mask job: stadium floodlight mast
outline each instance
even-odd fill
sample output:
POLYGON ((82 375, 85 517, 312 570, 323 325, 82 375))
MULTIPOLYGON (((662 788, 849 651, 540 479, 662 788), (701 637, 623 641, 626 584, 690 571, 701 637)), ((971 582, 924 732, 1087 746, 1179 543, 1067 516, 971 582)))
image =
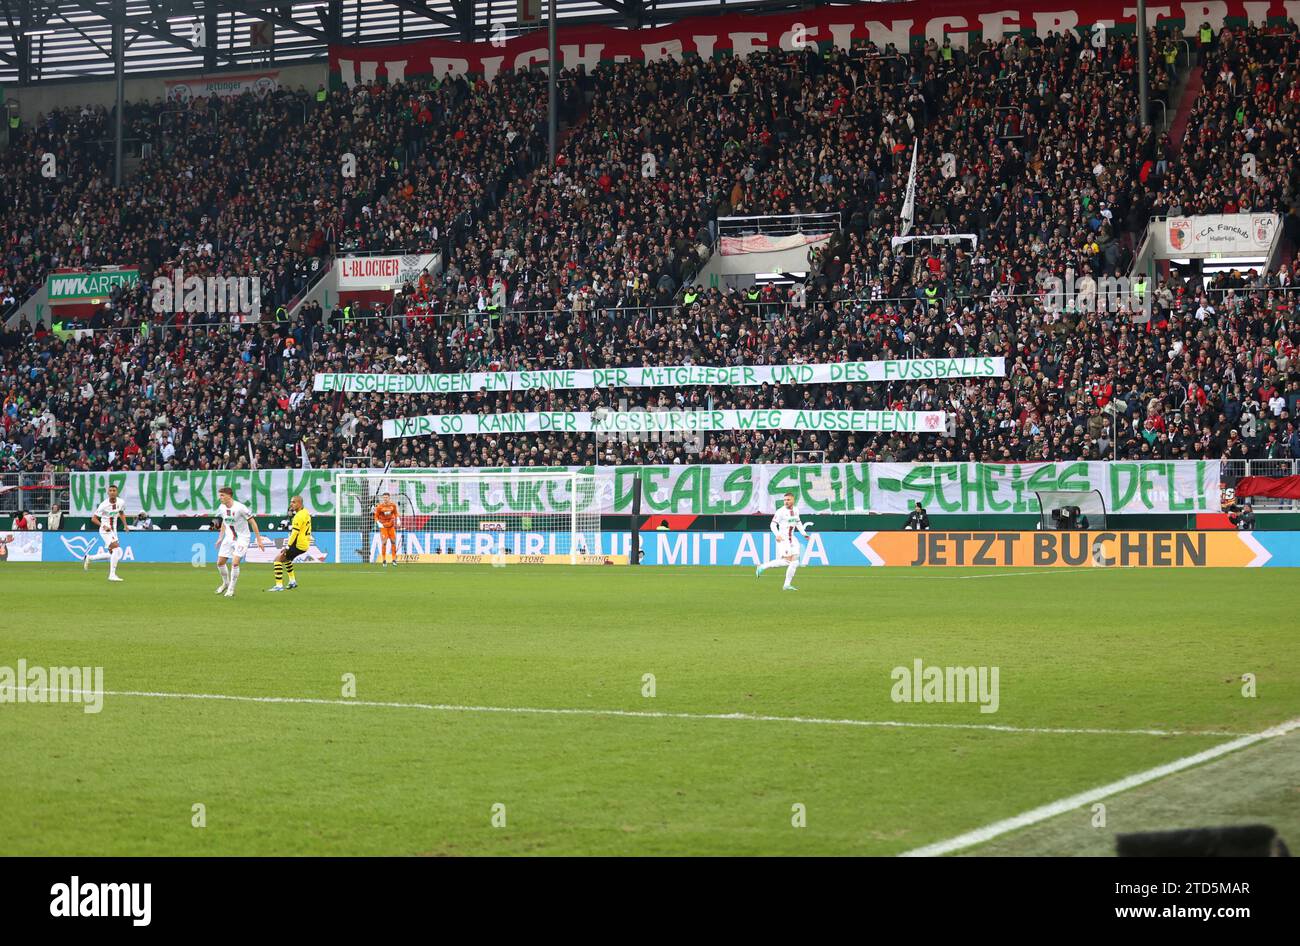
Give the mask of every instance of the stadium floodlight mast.
POLYGON ((115 95, 114 124, 114 187, 119 188, 123 186, 124 148, 123 120, 125 105, 125 56, 126 52, 124 23, 126 12, 125 0, 115 0, 113 9, 112 42, 112 51, 114 63, 115 95))
POLYGON ((1147 10, 1145 0, 1138 0, 1136 12, 1138 91, 1139 99, 1139 107, 1141 118, 1139 131, 1148 124, 1150 119, 1149 112, 1149 84, 1147 54, 1147 10))
POLYGON ((549 164, 553 170, 557 156, 557 96, 558 66, 556 52, 556 8, 557 0, 548 0, 548 142, 549 164))
POLYGON ((609 413, 609 409, 602 404, 596 407, 592 413, 593 421, 593 442, 594 464, 599 466, 601 459, 601 448, 603 441, 602 428, 609 413))

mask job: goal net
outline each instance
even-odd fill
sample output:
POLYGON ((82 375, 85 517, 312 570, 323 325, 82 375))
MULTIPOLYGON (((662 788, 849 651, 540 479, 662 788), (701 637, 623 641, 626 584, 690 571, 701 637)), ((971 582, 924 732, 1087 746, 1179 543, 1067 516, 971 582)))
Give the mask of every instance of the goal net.
POLYGON ((1106 508, 1101 493, 1096 490, 1081 491, 1035 491, 1041 508, 1039 530, 1093 530, 1106 528, 1106 508))
POLYGON ((609 559, 601 556, 600 503, 595 475, 588 473, 561 471, 492 472, 468 469, 442 472, 337 472, 335 476, 335 561, 343 563, 381 562, 383 534, 375 512, 385 493, 397 508, 396 533, 398 563, 585 564, 609 559))

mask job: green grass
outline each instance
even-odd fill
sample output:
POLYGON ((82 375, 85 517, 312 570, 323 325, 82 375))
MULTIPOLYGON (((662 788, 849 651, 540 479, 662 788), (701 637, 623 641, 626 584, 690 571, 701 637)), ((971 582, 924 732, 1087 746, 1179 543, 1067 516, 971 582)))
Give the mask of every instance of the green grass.
MULTIPOLYGON (((215 598, 216 569, 126 564, 116 585, 74 566, 9 564, 0 571, 0 666, 103 666, 105 690, 342 700, 343 674, 356 674, 356 700, 481 707, 752 715, 1028 727, 1178 730, 1189 735, 1018 733, 979 729, 879 728, 740 719, 525 714, 411 707, 170 699, 107 695, 97 716, 68 705, 0 704, 0 735, 8 770, 0 785, 0 852, 14 854, 897 854, 1085 790, 1300 716, 1294 574, 1287 570, 1154 570, 806 569, 794 594, 781 593, 779 575, 723 568, 402 567, 302 566, 299 591, 268 596, 269 566, 245 566, 236 599, 215 598), (982 715, 974 704, 892 702, 892 668, 925 665, 999 667, 1000 710, 982 715), (1243 673, 1256 674, 1258 697, 1242 697, 1243 673), (807 828, 791 827, 793 804, 805 805, 807 828), (207 827, 191 827, 194 804, 205 805, 207 827), (506 826, 490 824, 496 803, 506 806, 506 826), (656 696, 641 695, 646 673, 655 675, 656 696)), ((1071 854, 1097 842, 1065 833, 1052 849, 1071 854)), ((1250 814, 1263 820, 1294 797, 1281 793, 1250 814)), ((1011 836, 988 850, 1024 854, 1011 836)), ((1186 821, 1195 798, 1167 816, 1186 821)), ((1176 778, 1195 787, 1198 768, 1176 778)))

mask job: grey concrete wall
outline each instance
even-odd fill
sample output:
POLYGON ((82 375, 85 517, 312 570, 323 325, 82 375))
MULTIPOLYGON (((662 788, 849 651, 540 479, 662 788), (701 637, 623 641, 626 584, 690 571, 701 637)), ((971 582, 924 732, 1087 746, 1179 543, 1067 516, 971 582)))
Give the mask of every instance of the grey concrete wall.
MULTIPOLYGON (((111 108, 115 99, 115 84, 111 77, 72 83, 40 84, 27 87, 6 84, 3 91, 6 101, 18 101, 21 118, 26 123, 34 123, 39 116, 54 109, 83 105, 101 105, 111 108)), ((280 85, 295 90, 300 86, 313 93, 327 78, 327 64, 322 63, 261 68, 255 67, 207 75, 218 76, 278 70, 280 85)), ((166 93, 165 79, 198 78, 198 73, 172 76, 127 77, 125 81, 125 97, 128 102, 162 101, 166 93)))

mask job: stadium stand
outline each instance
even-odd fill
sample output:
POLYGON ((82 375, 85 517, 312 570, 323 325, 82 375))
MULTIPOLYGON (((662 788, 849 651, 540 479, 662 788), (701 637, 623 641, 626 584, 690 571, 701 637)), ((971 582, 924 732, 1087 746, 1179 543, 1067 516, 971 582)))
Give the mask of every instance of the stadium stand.
POLYGON ((545 164, 545 81, 534 74, 354 87, 317 104, 305 91, 129 109, 130 134, 156 145, 119 194, 102 175, 107 113, 83 107, 52 113, 4 153, 1 296, 10 311, 59 268, 139 260, 140 289, 117 292, 106 310, 56 331, 23 323, 0 333, 0 470, 297 466, 303 441, 316 466, 358 455, 405 465, 773 461, 810 451, 826 461, 1300 457, 1299 303, 1290 262, 1297 237, 1295 135, 1299 44, 1294 23, 1285 28, 1226 30, 1200 63, 1184 63, 1170 34, 1152 31, 1153 94, 1171 111, 1181 69, 1199 70, 1182 137, 1137 123, 1133 40, 1097 50, 1074 37, 1012 38, 966 50, 759 53, 744 61, 624 63, 564 74, 561 113, 568 132, 555 168, 545 164), (1007 379, 904 384, 451 394, 402 399, 311 392, 316 371, 451 371, 658 364, 767 364, 982 354, 1007 357, 1007 379), (559 433, 383 442, 378 421, 394 414, 589 409, 638 406, 946 409, 952 418, 946 436, 747 432, 709 435, 706 442, 618 441, 559 433), (1287 253, 1275 272, 1219 274, 1209 284, 1161 274, 1151 321, 1043 310, 1041 280, 1066 266, 1091 275, 1125 275, 1151 215, 1249 210, 1283 213, 1287 253), (770 285, 756 298, 692 283, 715 240, 718 215, 837 212, 844 226, 812 262, 805 306, 770 285), (441 279, 407 287, 391 311, 356 319, 309 304, 293 321, 276 320, 336 252, 443 252, 441 279), (147 307, 148 276, 177 267, 193 273, 257 272, 263 281, 261 321, 156 315, 147 307), (929 232, 976 233, 979 246, 892 247, 913 140, 922 135, 916 217, 929 232), (337 140, 364 156, 356 182, 340 187, 331 166, 337 140), (61 177, 47 189, 28 187, 41 152, 57 154, 61 177), (1248 148, 1264 170, 1253 180, 1239 173, 1248 148), (496 279, 509 287, 504 310, 488 302, 496 279), (655 176, 642 176, 643 152, 656 155, 655 176))
POLYGON ((1300 114, 1300 44, 1294 30, 1253 29, 1225 32, 1218 46, 1206 54, 1202 69, 1203 89, 1192 105, 1189 134, 1156 194, 1154 211, 1165 214, 1250 212, 1285 208, 1295 196, 1296 117, 1300 114), (1246 153, 1257 156, 1259 171, 1254 177, 1242 174, 1242 162, 1246 153))

